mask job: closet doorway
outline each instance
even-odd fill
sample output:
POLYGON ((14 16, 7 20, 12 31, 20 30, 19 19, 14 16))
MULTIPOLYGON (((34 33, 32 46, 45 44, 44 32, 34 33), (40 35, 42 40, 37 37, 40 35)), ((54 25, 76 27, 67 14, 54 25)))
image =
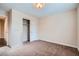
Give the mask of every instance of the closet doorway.
POLYGON ((30 41, 30 20, 26 19, 23 19, 23 36, 22 34, 23 38, 23 43, 31 42, 30 41))

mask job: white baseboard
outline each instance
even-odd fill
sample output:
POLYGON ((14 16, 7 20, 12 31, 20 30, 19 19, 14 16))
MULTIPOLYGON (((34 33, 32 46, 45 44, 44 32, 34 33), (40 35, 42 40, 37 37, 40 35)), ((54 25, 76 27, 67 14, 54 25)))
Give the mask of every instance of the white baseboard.
POLYGON ((63 45, 75 48, 77 48, 77 46, 65 43, 61 42, 50 41, 48 40, 44 40, 42 41, 46 41, 54 43, 63 45))

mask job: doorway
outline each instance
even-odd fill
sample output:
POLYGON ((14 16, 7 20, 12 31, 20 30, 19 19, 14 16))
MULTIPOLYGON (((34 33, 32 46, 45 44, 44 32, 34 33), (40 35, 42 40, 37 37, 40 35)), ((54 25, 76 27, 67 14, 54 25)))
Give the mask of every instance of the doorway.
POLYGON ((4 38, 4 20, 2 19, 0 19, 0 38, 4 38))
POLYGON ((31 42, 30 41, 30 20, 24 19, 23 20, 23 43, 31 42))
POLYGON ((5 27, 6 23, 5 25, 6 21, 5 23, 5 17, 1 16, 0 17, 0 47, 7 45, 6 39, 5 36, 5 27))

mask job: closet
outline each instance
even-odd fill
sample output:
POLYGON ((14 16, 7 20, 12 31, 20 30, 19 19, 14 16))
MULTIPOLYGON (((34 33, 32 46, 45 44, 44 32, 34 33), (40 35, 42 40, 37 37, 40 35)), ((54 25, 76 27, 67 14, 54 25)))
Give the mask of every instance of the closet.
POLYGON ((22 35, 23 39, 23 43, 26 43, 30 41, 30 20, 24 19, 23 20, 23 34, 22 35))

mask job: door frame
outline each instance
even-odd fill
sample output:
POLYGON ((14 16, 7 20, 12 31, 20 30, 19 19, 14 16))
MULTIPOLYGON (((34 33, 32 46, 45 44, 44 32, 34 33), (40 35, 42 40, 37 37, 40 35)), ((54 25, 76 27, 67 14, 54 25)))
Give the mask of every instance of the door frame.
POLYGON ((27 19, 24 18, 22 19, 27 21, 27 41, 30 42, 30 21, 31 20, 27 19))
POLYGON ((0 16, 0 19, 3 19, 4 21, 4 38, 8 46, 8 17, 6 16, 0 16))

